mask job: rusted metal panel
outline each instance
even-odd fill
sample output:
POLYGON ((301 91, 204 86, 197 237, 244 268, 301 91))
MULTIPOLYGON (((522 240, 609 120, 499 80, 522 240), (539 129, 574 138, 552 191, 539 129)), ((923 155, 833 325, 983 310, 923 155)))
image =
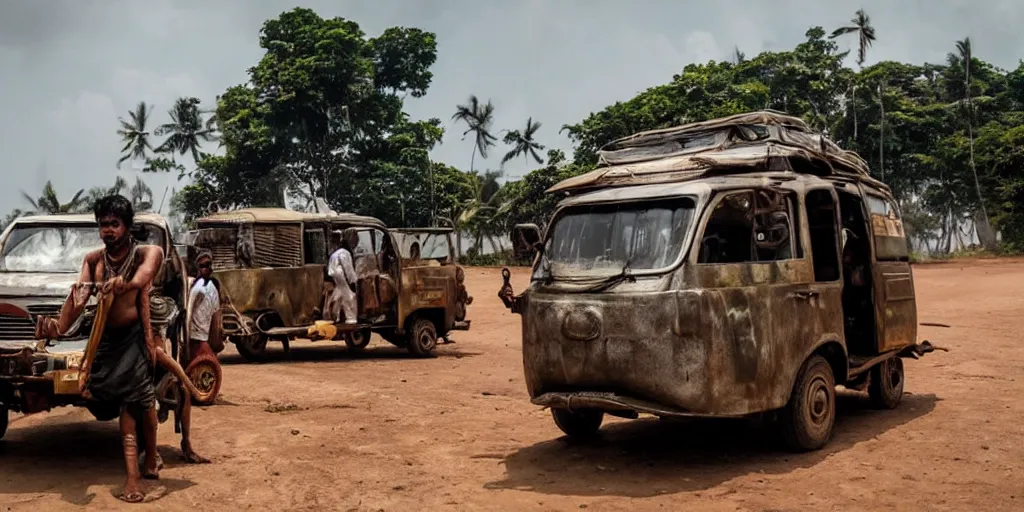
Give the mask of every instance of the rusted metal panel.
POLYGON ((449 331, 454 323, 454 308, 457 297, 456 288, 456 277, 457 267, 453 265, 434 266, 429 264, 422 266, 404 266, 401 271, 401 289, 398 303, 399 329, 404 329, 409 316, 419 310, 428 309, 444 309, 444 325, 438 325, 439 330, 449 331))
POLYGON ((911 268, 908 262, 876 262, 872 273, 876 291, 876 313, 879 344, 879 353, 903 348, 916 343, 917 333, 917 317, 915 293, 911 268))
POLYGON ((315 310, 319 307, 321 299, 320 291, 324 281, 324 265, 308 265, 299 267, 267 269, 232 269, 214 271, 213 276, 221 283, 221 288, 230 298, 232 304, 240 313, 249 314, 255 312, 272 311, 277 312, 286 327, 309 324, 314 320, 315 310))
MULTIPOLYGON (((522 311, 524 371, 531 399, 550 392, 605 391, 653 402, 691 413, 728 416, 768 410, 783 406, 788 399, 795 376, 805 358, 823 341, 842 341, 841 284, 789 281, 781 268, 761 274, 744 264, 706 265, 685 271, 683 290, 642 293, 564 294, 554 290, 533 289, 521 297, 518 306, 522 311), (796 293, 809 290, 817 293, 804 300, 796 293), (767 276, 776 276, 768 282, 753 283, 767 276)), ((804 273, 803 264, 794 263, 789 272, 804 273)))

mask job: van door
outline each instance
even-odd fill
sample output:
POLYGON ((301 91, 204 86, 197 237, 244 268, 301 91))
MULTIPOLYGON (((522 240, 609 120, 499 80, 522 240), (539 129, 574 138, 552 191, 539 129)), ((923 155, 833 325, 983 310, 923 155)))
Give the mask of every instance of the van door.
POLYGON ((828 285, 815 282, 810 260, 805 249, 802 219, 798 212, 799 200, 793 192, 769 188, 729 191, 712 199, 694 245, 693 257, 706 316, 717 319, 707 334, 722 343, 724 367, 716 369, 723 380, 737 383, 739 395, 728 398, 745 402, 748 409, 774 408, 784 404, 790 393, 794 371, 792 360, 801 360, 818 339, 817 332, 823 328, 820 314, 823 295, 828 296, 828 285))
POLYGON ((870 222, 868 226, 872 235, 872 278, 874 290, 879 353, 901 348, 915 343, 917 335, 917 321, 915 291, 909 257, 909 252, 898 208, 892 200, 861 186, 861 191, 867 205, 870 222))

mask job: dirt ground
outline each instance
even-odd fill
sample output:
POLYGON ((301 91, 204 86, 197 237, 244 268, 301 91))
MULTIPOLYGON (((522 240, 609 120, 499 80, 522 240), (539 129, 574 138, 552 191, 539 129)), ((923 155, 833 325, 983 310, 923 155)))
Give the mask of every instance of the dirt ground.
MULTIPOLYGON (((180 462, 176 436, 168 422, 160 433, 161 452, 167 464, 162 474, 163 497, 140 507, 166 510, 682 510, 1024 510, 1024 399, 1024 349, 1018 333, 1024 330, 1024 261, 979 261, 916 267, 920 321, 949 323, 952 328, 920 327, 920 337, 952 350, 907 363, 906 397, 897 411, 873 411, 857 395, 843 397, 832 443, 820 452, 795 456, 780 450, 765 431, 741 425, 649 420, 611 420, 596 443, 570 444, 558 431, 547 412, 529 404, 522 375, 519 318, 506 312, 495 295, 501 280, 497 269, 467 269, 467 282, 477 301, 469 308, 473 330, 453 335, 454 344, 440 345, 436 359, 418 360, 376 338, 364 355, 350 356, 343 344, 296 344, 287 358, 281 353, 270 364, 247 365, 230 349, 221 356, 226 368, 221 403, 195 412, 195 444, 214 464, 191 467, 180 462)), ((0 510, 139 508, 116 501, 124 476, 116 422, 97 423, 84 410, 67 409, 12 420, 11 430, 0 444, 0 510)), ((516 271, 513 284, 521 291, 528 278, 525 271, 516 271)))

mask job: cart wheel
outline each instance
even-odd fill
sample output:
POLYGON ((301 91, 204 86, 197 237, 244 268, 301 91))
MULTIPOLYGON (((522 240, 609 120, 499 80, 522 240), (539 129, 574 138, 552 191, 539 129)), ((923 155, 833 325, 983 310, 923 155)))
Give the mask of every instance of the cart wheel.
POLYGON ((197 405, 206 406, 212 405, 219 393, 222 381, 222 369, 217 357, 209 353, 203 353, 196 357, 187 367, 186 373, 195 386, 199 391, 199 396, 193 398, 193 403, 197 405))
POLYGON ((573 410, 558 408, 552 408, 551 412, 555 423, 563 433, 572 438, 582 439, 592 437, 598 432, 603 421, 604 414, 602 411, 589 409, 577 410, 573 410))
POLYGON ((801 369, 788 404, 782 412, 781 416, 783 432, 787 444, 796 451, 810 451, 822 448, 830 440, 835 420, 835 386, 834 377, 830 364, 822 357, 817 355, 808 359, 801 369))
POLYGON ((236 350, 249 362, 260 362, 266 359, 266 349, 268 338, 262 335, 256 334, 248 336, 240 336, 235 339, 236 350))
POLYGON ((871 368, 868 389, 870 399, 875 407, 885 409, 895 409, 902 400, 904 384, 904 367, 901 358, 895 357, 871 368))
POLYGON ((419 357, 429 357, 436 347, 438 336, 434 323, 428 319, 424 318, 417 318, 414 322, 408 334, 408 348, 411 353, 419 357))
POLYGON ((9 420, 9 412, 7 407, 0 406, 0 440, 5 436, 8 426, 9 420))
POLYGON ((356 352, 362 351, 370 343, 371 335, 370 329, 363 329, 352 332, 345 335, 345 341, 349 351, 356 352))

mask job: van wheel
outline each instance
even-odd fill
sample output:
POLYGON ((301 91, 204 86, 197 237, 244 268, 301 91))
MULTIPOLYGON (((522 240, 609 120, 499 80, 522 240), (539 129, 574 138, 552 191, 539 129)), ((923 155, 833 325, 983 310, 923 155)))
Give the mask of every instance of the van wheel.
POLYGON ((830 364, 821 356, 815 355, 808 359, 801 369, 788 404, 782 412, 781 416, 784 439, 791 449, 798 451, 810 451, 822 448, 830 440, 835 420, 835 384, 834 377, 830 364))
POLYGON ((417 318, 414 322, 408 334, 408 350, 417 357, 426 357, 430 356, 436 347, 438 336, 436 328, 433 322, 425 318, 417 318))
POLYGON ((266 349, 268 337, 258 334, 246 336, 241 336, 235 339, 236 350, 249 362, 260 362, 266 359, 266 349))
POLYGON ((9 412, 8 407, 0 406, 0 440, 4 437, 8 428, 9 418, 9 412))
POLYGON ((883 409, 895 409, 902 400, 904 385, 904 368, 901 357, 894 357, 877 365, 870 370, 868 392, 872 403, 875 407, 883 409))
POLYGON ((604 413, 599 410, 588 409, 578 410, 573 410, 558 408, 552 408, 551 411, 554 421, 561 431, 571 438, 575 438, 580 439, 592 437, 598 432, 603 421, 604 413))
POLYGON ((362 329, 345 335, 345 342, 349 351, 354 352, 362 351, 370 343, 371 337, 371 329, 362 329))

